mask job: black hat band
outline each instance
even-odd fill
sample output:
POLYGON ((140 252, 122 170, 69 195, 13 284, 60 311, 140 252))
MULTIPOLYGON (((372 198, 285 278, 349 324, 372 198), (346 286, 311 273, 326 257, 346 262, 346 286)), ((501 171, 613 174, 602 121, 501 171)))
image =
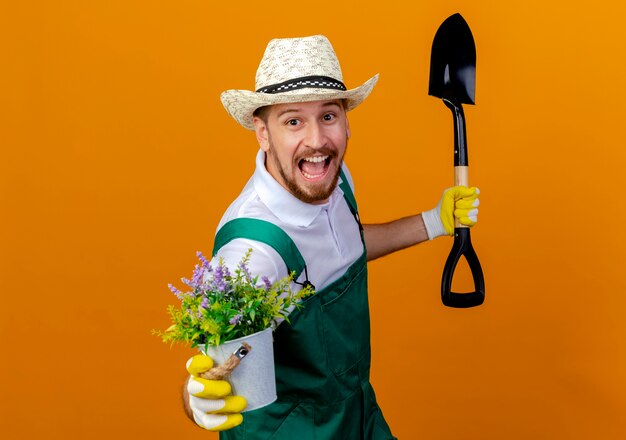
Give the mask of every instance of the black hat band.
POLYGON ((341 81, 325 76, 308 76, 306 77, 296 78, 291 80, 258 89, 256 92, 259 93, 275 94, 303 88, 318 88, 333 89, 343 91, 347 90, 346 86, 341 81))

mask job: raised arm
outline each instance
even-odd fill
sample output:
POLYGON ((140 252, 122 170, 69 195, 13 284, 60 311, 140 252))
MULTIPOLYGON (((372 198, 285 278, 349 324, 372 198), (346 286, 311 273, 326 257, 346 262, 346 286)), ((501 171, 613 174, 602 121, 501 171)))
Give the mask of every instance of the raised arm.
POLYGON ((370 261, 388 254, 420 243, 429 239, 421 214, 412 216, 381 224, 363 224, 364 234, 367 250, 367 260, 370 261))
POLYGON ((363 224, 364 234, 367 251, 367 260, 370 261, 394 252, 443 235, 453 235, 455 219, 468 226, 472 226, 477 222, 478 208, 479 203, 478 196, 479 192, 477 188, 470 188, 457 186, 446 190, 436 208, 417 215, 406 217, 383 224, 363 224))

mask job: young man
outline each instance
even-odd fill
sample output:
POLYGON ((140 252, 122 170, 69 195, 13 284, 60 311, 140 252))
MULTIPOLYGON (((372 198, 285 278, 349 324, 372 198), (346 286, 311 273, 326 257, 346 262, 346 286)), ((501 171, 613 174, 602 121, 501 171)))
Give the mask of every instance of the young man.
POLYGON ((230 90, 222 93, 222 102, 233 118, 246 128, 254 130, 260 147, 253 176, 222 218, 216 236, 215 251, 228 265, 234 267, 250 247, 254 250, 249 264, 251 273, 267 276, 272 282, 284 277, 297 263, 292 261, 294 253, 301 255, 305 263, 295 285, 311 282, 317 293, 308 299, 305 306, 290 315, 291 324, 279 325, 274 334, 275 363, 278 400, 268 406, 240 415, 246 403, 241 396, 231 396, 228 382, 202 380, 196 375, 212 367, 212 360, 205 356, 194 356, 187 365, 190 376, 185 389, 185 401, 188 414, 200 427, 221 432, 221 439, 394 439, 378 405, 369 380, 370 358, 369 313, 367 295, 367 261, 442 235, 453 235, 455 217, 468 227, 476 223, 478 201, 476 188, 457 187, 446 190, 439 206, 427 212, 380 225, 362 225, 359 218, 350 175, 343 161, 350 133, 346 112, 356 107, 368 96, 378 79, 378 74, 358 88, 346 90, 338 61, 330 43, 324 36, 271 40, 257 72, 256 91, 230 90), (241 219, 258 219, 252 223, 241 219))

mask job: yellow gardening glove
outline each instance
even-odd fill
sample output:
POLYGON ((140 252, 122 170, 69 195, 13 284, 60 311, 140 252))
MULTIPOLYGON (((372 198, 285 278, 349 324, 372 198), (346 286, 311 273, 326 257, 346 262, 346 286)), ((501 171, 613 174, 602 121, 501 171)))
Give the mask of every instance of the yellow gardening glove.
POLYGON ((198 425, 210 431, 221 431, 230 429, 242 423, 243 419, 241 412, 248 405, 244 397, 231 395, 231 386, 227 381, 219 380, 207 380, 200 377, 200 373, 210 370, 213 366, 213 360, 208 356, 198 354, 187 361, 187 370, 191 375, 187 384, 187 389, 189 396, 189 406, 193 414, 193 418, 198 425))
POLYGON ((445 190, 441 199, 436 208, 422 213, 422 217, 430 240, 443 235, 453 235, 455 227, 455 219, 465 226, 471 226, 475 225, 477 221, 479 201, 478 196, 480 192, 478 188, 472 187, 456 186, 445 190))

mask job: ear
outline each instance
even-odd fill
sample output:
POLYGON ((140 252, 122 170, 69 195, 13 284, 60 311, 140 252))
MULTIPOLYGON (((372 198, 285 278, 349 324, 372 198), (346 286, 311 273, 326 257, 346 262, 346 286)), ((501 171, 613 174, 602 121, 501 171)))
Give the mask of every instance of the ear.
POLYGON ((262 119, 258 117, 254 117, 253 120, 254 128, 257 140, 261 149, 266 153, 269 149, 269 134, 268 129, 266 123, 262 119))
POLYGON ((347 139, 350 139, 351 133, 350 129, 349 122, 348 118, 346 116, 345 122, 346 120, 346 135, 347 139))

